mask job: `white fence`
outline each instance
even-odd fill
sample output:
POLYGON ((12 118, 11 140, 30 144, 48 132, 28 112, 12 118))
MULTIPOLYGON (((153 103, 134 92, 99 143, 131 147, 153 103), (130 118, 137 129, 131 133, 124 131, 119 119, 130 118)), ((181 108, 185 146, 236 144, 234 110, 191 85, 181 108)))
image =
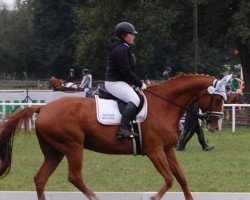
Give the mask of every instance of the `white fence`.
POLYGON ((64 92, 48 90, 0 90, 0 123, 5 117, 5 116, 22 108, 26 106, 37 105, 41 105, 45 104, 62 97, 68 96, 85 97, 86 95, 87 94, 83 91, 79 92, 64 92))
POLYGON ((232 112, 231 111, 232 117, 232 132, 234 133, 236 130, 236 111, 235 113, 236 108, 246 108, 250 107, 250 104, 224 104, 224 108, 228 108, 228 107, 230 108, 231 106, 232 112))

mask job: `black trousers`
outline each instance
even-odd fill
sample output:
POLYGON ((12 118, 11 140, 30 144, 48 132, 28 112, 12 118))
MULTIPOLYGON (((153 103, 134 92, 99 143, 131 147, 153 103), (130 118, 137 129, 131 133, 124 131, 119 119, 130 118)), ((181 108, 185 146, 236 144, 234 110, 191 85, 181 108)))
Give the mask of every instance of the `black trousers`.
POLYGON ((199 123, 197 123, 195 127, 192 129, 184 129, 180 136, 179 140, 177 144, 177 150, 181 150, 185 149, 185 147, 188 142, 193 136, 196 133, 198 137, 198 140, 202 148, 203 149, 204 149, 208 146, 205 139, 204 133, 199 123))

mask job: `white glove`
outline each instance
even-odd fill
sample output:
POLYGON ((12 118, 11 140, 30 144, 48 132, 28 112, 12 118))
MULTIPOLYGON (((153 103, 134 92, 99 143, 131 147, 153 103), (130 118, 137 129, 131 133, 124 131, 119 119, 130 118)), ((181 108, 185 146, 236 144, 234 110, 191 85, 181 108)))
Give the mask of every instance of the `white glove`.
POLYGON ((147 88, 147 86, 144 82, 141 87, 142 90, 146 90, 147 88))

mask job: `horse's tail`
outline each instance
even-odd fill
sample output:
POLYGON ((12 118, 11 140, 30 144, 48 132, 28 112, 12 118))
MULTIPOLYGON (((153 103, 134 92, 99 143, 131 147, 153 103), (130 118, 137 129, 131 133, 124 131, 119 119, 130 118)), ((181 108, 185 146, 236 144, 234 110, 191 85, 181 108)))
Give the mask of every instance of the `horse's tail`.
POLYGON ((40 107, 27 107, 10 115, 6 117, 5 122, 4 121, 1 125, 0 123, 0 178, 2 178, 6 176, 10 170, 11 166, 12 151, 14 135, 18 132, 16 131, 21 127, 22 123, 24 128, 25 133, 28 133, 29 127, 29 123, 34 113, 39 113, 40 109, 40 107))

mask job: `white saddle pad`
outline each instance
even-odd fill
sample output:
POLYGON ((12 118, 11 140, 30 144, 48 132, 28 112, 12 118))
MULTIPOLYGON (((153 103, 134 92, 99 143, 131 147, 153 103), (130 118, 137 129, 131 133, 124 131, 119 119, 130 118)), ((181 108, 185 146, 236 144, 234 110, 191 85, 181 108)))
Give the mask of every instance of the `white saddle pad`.
MULTIPOLYGON (((122 117, 120 112, 116 101, 114 100, 106 99, 102 99, 97 95, 95 95, 96 105, 97 118, 100 123, 106 125, 119 125, 122 117)), ((147 115, 147 100, 143 93, 144 100, 144 104, 143 107, 136 117, 136 122, 143 122, 145 119, 147 115)))

